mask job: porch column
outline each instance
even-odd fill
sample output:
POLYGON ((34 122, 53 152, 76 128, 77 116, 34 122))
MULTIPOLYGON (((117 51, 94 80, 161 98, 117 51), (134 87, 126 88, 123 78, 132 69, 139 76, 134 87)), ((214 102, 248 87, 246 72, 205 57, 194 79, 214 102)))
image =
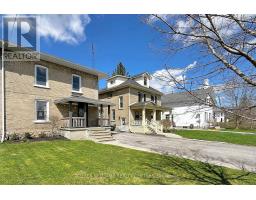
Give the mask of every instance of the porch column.
POLYGON ((84 106, 84 117, 85 123, 85 127, 88 127, 88 103, 85 103, 84 106))
POLYGON ((103 106, 104 105, 100 104, 100 126, 103 127, 103 106))
POLYGON ((108 126, 110 126, 110 105, 108 105, 108 126))
POLYGON ((153 121, 156 121, 156 110, 154 108, 153 113, 153 121))
POLYGON ((146 112, 145 107, 143 107, 142 112, 142 121, 143 131, 145 134, 146 130, 145 132, 146 120, 146 112))
POLYGON ((69 128, 72 128, 72 102, 69 102, 69 128))

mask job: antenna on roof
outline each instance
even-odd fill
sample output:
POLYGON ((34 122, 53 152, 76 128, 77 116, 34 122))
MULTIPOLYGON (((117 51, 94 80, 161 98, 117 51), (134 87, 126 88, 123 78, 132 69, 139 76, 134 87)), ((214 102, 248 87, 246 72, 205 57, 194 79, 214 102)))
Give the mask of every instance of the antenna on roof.
POLYGON ((92 68, 95 68, 95 48, 93 42, 91 46, 92 60, 92 68))

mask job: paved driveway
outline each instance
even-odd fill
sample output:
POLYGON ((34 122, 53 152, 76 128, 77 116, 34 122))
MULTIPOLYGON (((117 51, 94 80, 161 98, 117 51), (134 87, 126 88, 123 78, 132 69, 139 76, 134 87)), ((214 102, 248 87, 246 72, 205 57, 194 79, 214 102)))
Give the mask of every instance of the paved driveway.
POLYGON ((233 168, 239 168, 244 167, 249 170, 254 171, 256 170, 256 147, 237 145, 220 142, 207 141, 197 140, 182 138, 169 138, 161 136, 153 136, 140 134, 126 133, 120 133, 113 135, 116 140, 115 145, 137 149, 141 150, 154 152, 159 153, 165 153, 171 155, 175 155, 185 157, 196 160, 205 161, 216 164, 233 168))

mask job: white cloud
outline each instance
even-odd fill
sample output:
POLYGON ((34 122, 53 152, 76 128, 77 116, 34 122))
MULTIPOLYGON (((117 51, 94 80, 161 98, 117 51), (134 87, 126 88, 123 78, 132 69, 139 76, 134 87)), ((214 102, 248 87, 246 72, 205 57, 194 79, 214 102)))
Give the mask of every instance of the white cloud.
POLYGON ((52 39, 55 41, 64 42, 70 44, 77 44, 82 41, 86 40, 85 30, 86 26, 90 23, 91 19, 88 15, 40 15, 40 17, 38 25, 38 30, 41 38, 42 37, 43 37, 47 39, 52 39))
POLYGON ((197 63, 195 60, 194 62, 190 64, 186 67, 184 68, 180 68, 164 69, 159 70, 155 71, 152 75, 152 79, 150 81, 150 86, 164 93, 169 93, 174 91, 175 89, 175 84, 172 78, 173 77, 178 81, 182 82, 186 77, 186 74, 187 72, 195 67, 197 63))

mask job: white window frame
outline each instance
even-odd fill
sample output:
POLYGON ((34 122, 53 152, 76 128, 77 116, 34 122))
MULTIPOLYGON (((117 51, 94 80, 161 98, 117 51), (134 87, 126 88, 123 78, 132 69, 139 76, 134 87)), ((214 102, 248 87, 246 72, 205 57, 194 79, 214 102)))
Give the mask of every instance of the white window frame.
POLYGON ((48 100, 40 99, 36 99, 35 102, 35 118, 34 123, 48 123, 49 121, 49 101, 48 100), (37 103, 38 101, 45 102, 46 102, 46 109, 47 113, 46 118, 45 120, 38 120, 37 117, 37 103))
POLYGON ((44 66, 40 65, 35 65, 34 70, 34 78, 35 76, 34 85, 35 87, 48 88, 49 88, 49 84, 48 73, 48 68, 44 66), (46 69, 46 85, 43 85, 37 84, 37 68, 42 68, 46 69))
POLYGON ((81 76, 76 74, 72 74, 72 81, 71 79, 72 91, 74 93, 82 93, 82 86, 81 88, 82 84, 82 80, 81 76), (79 79, 79 91, 75 90, 74 91, 73 84, 73 77, 78 77, 79 79))
POLYGON ((119 96, 119 109, 123 109, 124 107, 124 97, 123 97, 124 96, 119 96), (122 108, 120 105, 120 101, 121 97, 122 97, 123 100, 122 104, 123 102, 123 104, 122 108))

